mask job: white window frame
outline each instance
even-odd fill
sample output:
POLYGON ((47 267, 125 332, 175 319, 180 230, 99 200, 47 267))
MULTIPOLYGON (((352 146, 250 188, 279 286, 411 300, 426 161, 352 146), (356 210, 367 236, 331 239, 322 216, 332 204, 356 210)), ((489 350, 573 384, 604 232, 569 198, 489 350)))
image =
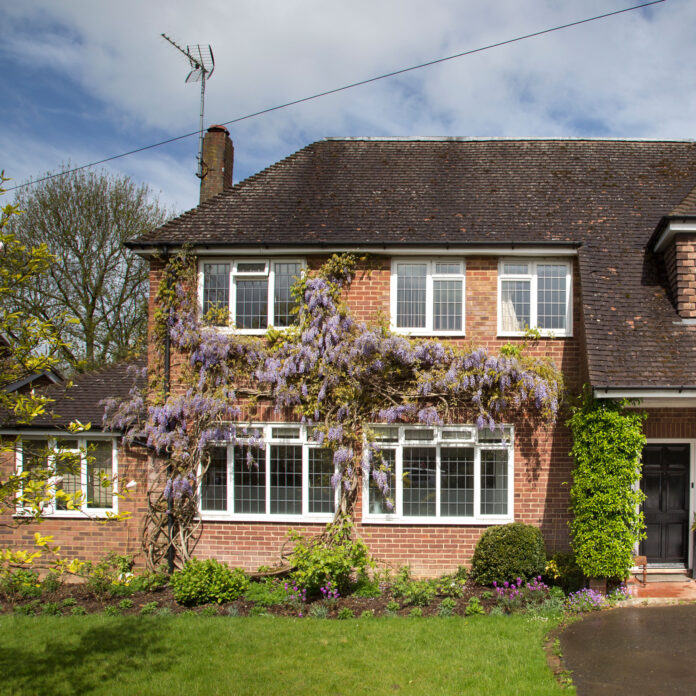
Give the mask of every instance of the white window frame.
POLYGON ((391 264, 390 297, 390 327, 393 332, 403 334, 417 336, 422 335, 465 336, 466 318, 465 312, 466 302, 466 263, 464 257, 393 257, 391 264), (397 327, 398 265, 403 263, 418 264, 426 264, 426 327, 397 327), (462 284, 462 303, 461 307, 462 325, 461 330, 452 331, 433 329, 434 289, 434 280, 460 280, 462 284), (437 263, 448 264, 460 264, 461 273, 436 273, 436 267, 437 263))
MULTIPOLYGON (((214 257, 198 257, 198 303, 199 315, 203 316, 204 288, 204 282, 205 278, 204 269, 205 264, 229 264, 230 268, 229 285, 229 326, 216 326, 215 328, 224 332, 232 332, 245 335, 264 335, 270 327, 274 327, 275 312, 275 272, 274 263, 296 263, 300 265, 300 272, 304 273, 306 269, 306 259, 297 257, 293 258, 285 257, 232 257, 216 256, 214 257), (244 329, 235 327, 236 315, 236 278, 247 280, 261 279, 268 278, 268 305, 267 328, 261 329, 244 329), (264 271, 238 271, 238 263, 265 263, 264 271)), ((275 327, 282 329, 288 327, 275 327)))
POLYGON ((518 281, 530 281, 530 328, 539 330, 540 334, 545 337, 573 337, 573 323, 572 308, 573 304, 572 287, 572 261, 560 258, 506 257, 499 259, 497 291, 497 328, 498 336, 507 337, 524 336, 526 331, 503 331, 502 294, 502 283, 507 280, 518 281), (538 328, 538 322, 538 265, 564 265, 566 269, 566 326, 565 330, 538 328), (504 264, 528 265, 529 271, 525 274, 503 274, 504 264))
POLYGON ((514 427, 507 425, 503 426, 503 437, 498 441, 486 441, 488 430, 478 431, 475 425, 422 426, 413 425, 388 425, 380 424, 372 427, 381 428, 393 428, 398 431, 397 441, 376 443, 380 449, 391 449, 395 451, 395 479, 396 489, 393 493, 394 511, 380 514, 370 512, 369 497, 370 493, 369 486, 371 474, 365 474, 363 481, 363 511, 362 522, 368 524, 462 525, 483 524, 504 524, 514 521, 514 427), (474 495, 472 516, 441 516, 441 480, 440 453, 443 446, 473 447, 474 451, 474 495), (436 512, 434 516, 407 516, 403 514, 403 447, 436 447, 436 512), (481 454, 483 450, 502 450, 508 453, 507 474, 507 514, 501 515, 481 514, 481 454), (432 440, 407 439, 407 431, 417 430, 433 431, 432 440), (451 433, 454 437, 443 438, 444 432, 451 433))
MULTIPOLYGON (((227 492, 227 509, 223 511, 207 510, 201 509, 203 481, 201 476, 199 491, 199 510, 200 518, 205 521, 222 520, 280 522, 306 522, 327 523, 334 519, 334 513, 309 513, 309 450, 327 448, 309 438, 309 428, 303 424, 275 422, 247 426, 249 437, 238 437, 236 443, 222 442, 210 444, 214 447, 225 447, 227 451, 227 470, 226 474, 227 492), (255 434, 263 440, 265 451, 265 513, 234 513, 234 447, 247 444, 248 438, 255 434), (270 474, 271 458, 271 449, 272 445, 300 445, 302 449, 302 514, 270 513, 271 497, 271 478, 270 474), (273 428, 297 428, 298 438, 273 436, 273 428)), ((334 510, 337 506, 339 490, 334 489, 334 510)), ((244 461, 241 466, 248 466, 244 461)))
MULTIPOLYGON (((80 468, 80 490, 82 494, 82 505, 77 506, 73 509, 60 510, 56 508, 55 499, 44 506, 42 515, 46 517, 82 518, 87 517, 102 518, 112 514, 118 514, 118 448, 116 438, 107 436, 92 435, 88 437, 80 436, 72 436, 68 433, 58 438, 53 434, 32 433, 21 438, 16 453, 16 471, 21 474, 23 470, 24 443, 39 440, 43 441, 47 440, 49 450, 56 450, 58 441, 65 440, 77 440, 78 449, 64 449, 65 452, 79 452, 81 461, 80 468), (112 453, 112 507, 88 507, 87 493, 88 489, 88 459, 90 455, 87 449, 89 443, 94 443, 98 441, 111 443, 112 453)), ((58 476, 47 480, 48 486, 54 487, 59 481, 58 476)), ((18 515, 30 514, 30 511, 18 506, 17 511, 18 515)), ((49 454, 49 466, 51 466, 51 455, 49 454)))

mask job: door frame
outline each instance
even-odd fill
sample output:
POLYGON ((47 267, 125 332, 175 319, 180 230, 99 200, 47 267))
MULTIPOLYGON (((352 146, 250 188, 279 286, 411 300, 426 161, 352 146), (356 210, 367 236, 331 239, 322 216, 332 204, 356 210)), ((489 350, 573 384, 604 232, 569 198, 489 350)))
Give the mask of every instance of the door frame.
MULTIPOLYGON (((696 479, 696 439, 688 438, 656 438, 647 438, 646 445, 651 445, 688 444, 690 465, 688 498, 689 504, 688 523, 687 546, 687 555, 688 559, 686 569, 691 569, 694 567, 693 546, 694 531, 690 530, 692 525, 696 508, 696 490, 694 486, 696 479)), ((639 551, 639 544, 636 544, 634 551, 636 555, 639 551)), ((640 481, 636 486, 640 489, 640 481)), ((659 568, 659 564, 655 566, 659 568)))

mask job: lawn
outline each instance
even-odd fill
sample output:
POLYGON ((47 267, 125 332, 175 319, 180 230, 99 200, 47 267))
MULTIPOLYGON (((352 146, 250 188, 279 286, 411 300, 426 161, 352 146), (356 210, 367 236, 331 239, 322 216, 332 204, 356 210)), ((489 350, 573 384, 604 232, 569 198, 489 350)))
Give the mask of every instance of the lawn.
POLYGON ((230 695, 272 696, 277 695, 357 696, 401 693, 434 696, 441 694, 522 695, 571 694, 575 691, 560 689, 548 668, 542 646, 544 636, 551 624, 520 615, 437 618, 379 618, 338 621, 268 617, 234 618, 191 615, 141 617, 135 616, 108 617, 103 614, 67 617, 0 616, 0 693, 14 696, 44 694, 53 696, 94 694, 230 695))

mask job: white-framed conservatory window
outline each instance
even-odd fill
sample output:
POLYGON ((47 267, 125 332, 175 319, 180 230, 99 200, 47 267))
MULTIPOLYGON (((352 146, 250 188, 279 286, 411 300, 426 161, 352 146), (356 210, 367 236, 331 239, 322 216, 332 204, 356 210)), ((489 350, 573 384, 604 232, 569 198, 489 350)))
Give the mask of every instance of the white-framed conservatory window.
POLYGON ((390 299, 391 309, 391 326, 394 331, 416 335, 436 334, 441 335, 463 335, 465 330, 465 261, 460 258, 437 258, 433 259, 411 258, 397 258, 392 260, 390 299))
POLYGON ((217 519, 293 521, 302 520, 328 522, 333 518, 337 502, 337 492, 330 483, 335 471, 332 451, 310 440, 305 425, 285 424, 267 424, 251 426, 248 431, 253 438, 239 438, 235 444, 221 443, 210 449, 210 464, 202 477, 200 489, 200 512, 203 519, 217 519), (260 446, 255 446, 259 439, 264 443, 260 446))
POLYGON ((295 323, 297 316, 294 310, 296 303, 291 292, 292 285, 302 273, 305 266, 304 259, 255 259, 204 258, 199 260, 199 308, 203 317, 208 317, 212 324, 232 327, 241 333, 257 334, 265 332, 269 327, 284 328, 295 323))
POLYGON ((533 260, 521 258, 500 259, 498 275, 498 336, 522 336, 528 328, 538 329, 542 335, 550 335, 562 337, 572 335, 572 267, 570 262, 556 259, 542 260, 533 260))
POLYGON ((477 430, 476 426, 454 425, 431 427, 408 425, 380 425, 373 428, 377 435, 376 443, 385 467, 389 468, 390 506, 371 475, 365 477, 363 488, 363 522, 390 523, 449 524, 505 523, 513 521, 513 480, 513 427, 504 425, 493 431, 487 429, 477 430))
POLYGON ((53 499, 42 508, 45 515, 60 516, 80 516, 84 514, 97 517, 106 513, 117 513, 117 483, 118 455, 116 442, 114 438, 42 436, 22 437, 17 452, 17 471, 22 472, 40 468, 49 470, 52 474, 47 481, 47 492, 53 499), (66 503, 54 495, 56 490, 62 490, 69 494, 81 493, 75 509, 69 509, 66 503))

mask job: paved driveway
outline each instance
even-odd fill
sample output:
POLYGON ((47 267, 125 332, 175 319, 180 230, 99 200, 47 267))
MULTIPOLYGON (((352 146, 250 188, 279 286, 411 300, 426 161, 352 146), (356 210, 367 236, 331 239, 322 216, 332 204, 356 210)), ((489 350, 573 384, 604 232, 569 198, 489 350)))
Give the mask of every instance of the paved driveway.
POLYGON ((560 636, 564 667, 572 671, 572 678, 579 696, 622 695, 638 696, 656 694, 696 694, 696 604, 683 605, 656 606, 621 608, 592 614, 568 627, 560 636))

